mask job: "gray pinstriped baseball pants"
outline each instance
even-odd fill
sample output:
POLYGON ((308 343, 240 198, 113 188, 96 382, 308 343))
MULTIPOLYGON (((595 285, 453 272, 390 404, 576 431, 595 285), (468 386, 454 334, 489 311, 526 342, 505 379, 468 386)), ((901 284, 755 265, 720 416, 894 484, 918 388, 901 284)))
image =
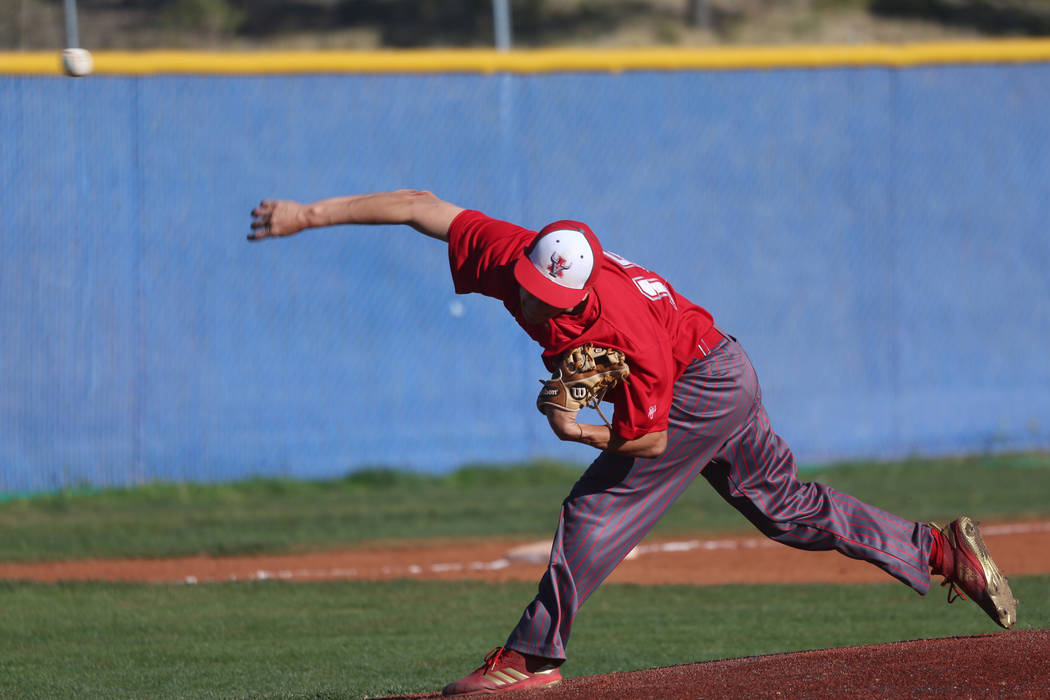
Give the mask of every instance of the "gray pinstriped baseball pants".
POLYGON ((565 659, 565 649, 578 608, 637 544, 684 489, 701 473, 722 497, 771 539, 803 550, 837 550, 849 557, 869 561, 924 595, 930 584, 928 561, 932 538, 927 527, 905 520, 821 484, 799 482, 792 451, 772 429, 762 403, 758 379, 744 350, 733 340, 726 340, 704 359, 694 359, 676 383, 665 454, 655 459, 632 459, 603 452, 585 472, 564 501, 553 543, 549 566, 540 583, 538 593, 507 640, 506 648, 553 659, 565 659))

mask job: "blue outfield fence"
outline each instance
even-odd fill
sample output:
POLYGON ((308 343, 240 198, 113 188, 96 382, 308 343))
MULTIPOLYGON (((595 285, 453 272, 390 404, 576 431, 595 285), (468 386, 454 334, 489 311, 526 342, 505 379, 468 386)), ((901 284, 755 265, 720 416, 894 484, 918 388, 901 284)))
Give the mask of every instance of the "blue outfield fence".
POLYGON ((121 485, 153 480, 229 480, 254 475, 326 477, 377 464, 440 472, 470 461, 499 462, 545 456, 587 461, 591 449, 557 442, 534 407, 540 353, 495 300, 453 295, 444 245, 404 228, 327 229, 257 245, 246 243, 250 210, 263 197, 306 199, 403 187, 429 188, 445 199, 535 228, 560 217, 587 221, 609 249, 658 270, 743 342, 759 371, 771 419, 802 461, 1050 447, 1050 63, 991 65, 601 73, 90 77, 0 76, 0 492, 43 490, 78 484, 121 485))

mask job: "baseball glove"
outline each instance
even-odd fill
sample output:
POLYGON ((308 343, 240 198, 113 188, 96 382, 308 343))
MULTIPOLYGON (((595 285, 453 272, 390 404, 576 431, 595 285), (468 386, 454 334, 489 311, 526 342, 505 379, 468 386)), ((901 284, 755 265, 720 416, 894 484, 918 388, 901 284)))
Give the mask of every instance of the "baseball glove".
POLYGON ((537 399, 537 408, 543 414, 547 407, 568 411, 576 411, 588 406, 596 409, 605 423, 610 424, 598 406, 607 391, 628 378, 629 372, 625 354, 616 349, 597 347, 588 343, 566 352, 549 380, 540 380, 543 385, 537 399))

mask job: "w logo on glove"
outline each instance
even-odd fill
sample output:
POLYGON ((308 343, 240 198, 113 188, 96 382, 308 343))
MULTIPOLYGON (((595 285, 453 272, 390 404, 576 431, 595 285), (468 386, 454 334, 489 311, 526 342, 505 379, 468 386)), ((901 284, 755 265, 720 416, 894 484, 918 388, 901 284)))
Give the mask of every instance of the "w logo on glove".
POLYGON ((610 425, 599 406, 607 391, 628 378, 629 370, 624 353, 616 349, 597 347, 589 343, 573 349, 566 353, 549 380, 540 380, 543 385, 537 399, 537 409, 544 414, 547 408, 569 411, 577 411, 588 406, 596 409, 605 423, 610 425))

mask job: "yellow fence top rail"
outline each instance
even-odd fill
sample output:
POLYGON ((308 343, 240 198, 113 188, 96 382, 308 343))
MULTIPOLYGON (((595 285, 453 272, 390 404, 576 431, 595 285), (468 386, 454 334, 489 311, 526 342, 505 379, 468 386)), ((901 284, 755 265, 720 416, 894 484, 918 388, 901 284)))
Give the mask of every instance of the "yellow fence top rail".
MULTIPOLYGON (((924 65, 1050 62, 1050 39, 1005 40, 884 45, 698 48, 579 49, 550 49, 501 51, 482 49, 374 51, 244 52, 206 52, 160 51, 135 52, 101 51, 94 54, 95 75, 216 74, 226 75, 320 73, 506 73, 597 72, 862 67, 901 68, 924 65)), ((31 75, 61 75, 60 51, 49 52, 0 52, 0 74, 31 75)))

